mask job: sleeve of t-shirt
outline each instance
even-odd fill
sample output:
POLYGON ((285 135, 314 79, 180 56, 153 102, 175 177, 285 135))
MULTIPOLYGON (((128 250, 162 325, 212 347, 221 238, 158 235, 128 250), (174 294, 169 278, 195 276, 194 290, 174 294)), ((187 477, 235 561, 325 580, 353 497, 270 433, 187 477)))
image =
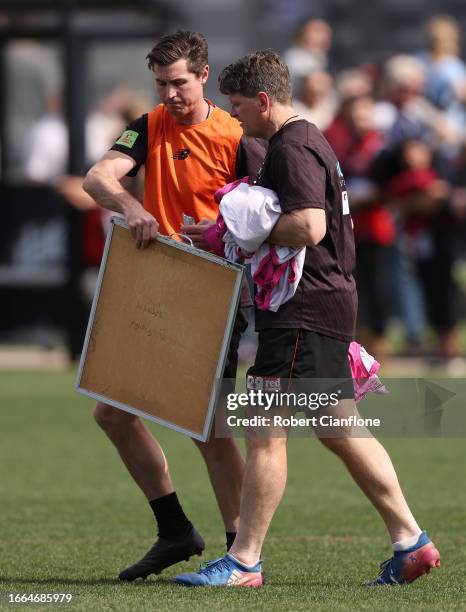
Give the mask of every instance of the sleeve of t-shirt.
POLYGON ((148 126, 148 115, 146 113, 129 124, 113 145, 110 150, 118 151, 131 157, 135 160, 137 165, 128 173, 128 176, 136 176, 140 168, 145 162, 147 154, 148 126))
POLYGON ((273 187, 276 192, 283 212, 289 212, 293 210, 304 208, 320 208, 325 209, 326 195, 326 175, 325 168, 311 150, 303 146, 287 145, 275 151, 271 160, 274 183, 273 187))
POLYGON ((249 137, 242 136, 238 145, 236 160, 236 178, 242 178, 246 176, 255 177, 259 170, 265 157, 267 146, 267 141, 257 139, 249 137))

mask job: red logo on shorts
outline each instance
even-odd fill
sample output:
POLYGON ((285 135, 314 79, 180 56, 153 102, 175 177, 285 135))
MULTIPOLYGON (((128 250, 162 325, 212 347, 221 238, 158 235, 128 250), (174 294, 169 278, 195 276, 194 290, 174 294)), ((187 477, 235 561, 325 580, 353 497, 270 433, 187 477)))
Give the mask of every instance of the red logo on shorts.
POLYGON ((273 392, 281 390, 281 381, 280 377, 267 377, 252 375, 247 375, 247 390, 262 390, 268 392, 273 392))

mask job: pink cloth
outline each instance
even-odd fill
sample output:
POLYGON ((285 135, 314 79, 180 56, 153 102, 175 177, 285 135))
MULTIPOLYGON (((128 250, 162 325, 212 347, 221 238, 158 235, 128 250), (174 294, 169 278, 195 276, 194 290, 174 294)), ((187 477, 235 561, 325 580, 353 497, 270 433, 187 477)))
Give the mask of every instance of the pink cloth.
MULTIPOLYGON (((277 310, 277 300, 281 296, 287 298, 289 291, 283 290, 283 282, 286 277, 287 286, 297 285, 300 278, 299 267, 295 257, 284 260, 282 254, 272 245, 268 246, 265 255, 257 250, 258 262, 256 270, 253 274, 253 279, 257 289, 255 300, 258 310, 277 310)), ((245 252, 237 245, 233 253, 230 241, 224 239, 229 229, 220 213, 215 224, 207 228, 203 233, 203 237, 209 247, 209 251, 219 256, 229 259, 234 256, 236 260, 253 258, 254 252, 245 252)), ((228 184, 215 192, 214 199, 219 205, 225 196, 243 183, 249 184, 249 177, 244 177, 228 184)))
MULTIPOLYGON (((274 246, 271 244, 267 255, 260 261, 259 266, 253 276, 253 280, 257 288, 255 299, 256 304, 259 310, 265 310, 269 309, 273 291, 279 284, 283 276, 288 273, 288 283, 293 284, 296 280, 298 272, 295 258, 281 263, 278 257, 274 246)), ((223 238, 227 228, 221 215, 220 214, 215 224, 211 226, 203 232, 203 237, 209 247, 209 251, 221 257, 225 257, 225 245, 223 238)), ((238 246, 237 253, 239 257, 247 259, 251 254, 244 253, 238 246)))
POLYGON ((352 341, 349 347, 348 355, 353 381, 355 401, 358 402, 364 398, 368 393, 373 392, 380 394, 387 394, 388 392, 386 388, 380 380, 377 375, 380 365, 359 343, 352 341))
POLYGON ((223 241, 223 237, 226 231, 226 225, 221 215, 219 215, 215 223, 207 228, 202 234, 204 239, 209 247, 209 251, 221 257, 225 257, 225 244, 223 241))
POLYGON ((221 204, 220 203, 224 195, 225 195, 237 187, 241 183, 249 183, 249 175, 244 177, 236 180, 225 185, 221 188, 216 191, 214 195, 214 199, 217 204, 221 204))
POLYGON ((256 304, 259 310, 268 310, 270 303, 273 289, 277 286, 281 278, 288 268, 288 262, 279 263, 274 245, 270 245, 269 253, 261 260, 258 268, 253 276, 253 280, 258 289, 255 298, 256 304))
MULTIPOLYGON (((223 236, 226 232, 227 228, 221 214, 219 214, 215 223, 207 228, 203 233, 203 237, 209 247, 209 251, 221 257, 225 257, 225 245, 223 241, 223 236)), ((249 183, 249 176, 247 176, 229 183, 216 191, 214 195, 214 200, 219 205, 224 195, 225 195, 237 187, 241 183, 249 183)))

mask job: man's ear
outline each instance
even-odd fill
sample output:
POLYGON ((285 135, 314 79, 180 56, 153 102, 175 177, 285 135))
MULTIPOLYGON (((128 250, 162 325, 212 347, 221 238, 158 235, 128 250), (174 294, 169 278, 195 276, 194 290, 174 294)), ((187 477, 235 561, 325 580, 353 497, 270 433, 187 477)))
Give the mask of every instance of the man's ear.
POLYGON ((270 106, 270 99, 267 93, 265 92, 258 92, 257 96, 259 103, 259 108, 261 112, 266 112, 269 110, 270 106))
POLYGON ((205 66, 200 78, 201 79, 201 83, 204 85, 207 81, 209 73, 209 66, 207 65, 205 66))

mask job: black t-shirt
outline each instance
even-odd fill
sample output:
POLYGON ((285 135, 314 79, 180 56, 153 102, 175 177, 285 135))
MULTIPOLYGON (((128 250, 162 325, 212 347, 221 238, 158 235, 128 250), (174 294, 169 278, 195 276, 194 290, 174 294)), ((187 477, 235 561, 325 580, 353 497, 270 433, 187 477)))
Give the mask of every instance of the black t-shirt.
POLYGON ((256 310, 256 329, 277 328, 300 328, 316 332, 344 341, 351 341, 354 337, 357 302, 356 288, 352 273, 355 263, 354 239, 344 179, 338 162, 332 150, 318 128, 303 119, 286 125, 271 138, 263 166, 256 178, 256 184, 274 190, 277 194, 283 213, 306 208, 320 208, 325 210, 327 227, 324 239, 315 247, 307 247, 303 274, 294 297, 279 308, 277 312, 256 310))
MULTIPOLYGON (((236 161, 236 174, 237 178, 242 178, 245 176, 255 176, 263 160, 268 142, 243 136, 238 145, 236 161)), ((146 113, 129 124, 125 129, 135 132, 138 136, 131 148, 120 144, 115 143, 111 149, 125 154, 133 158, 137 164, 128 174, 128 176, 136 176, 140 168, 145 162, 147 154, 148 138, 148 115, 146 113)))

